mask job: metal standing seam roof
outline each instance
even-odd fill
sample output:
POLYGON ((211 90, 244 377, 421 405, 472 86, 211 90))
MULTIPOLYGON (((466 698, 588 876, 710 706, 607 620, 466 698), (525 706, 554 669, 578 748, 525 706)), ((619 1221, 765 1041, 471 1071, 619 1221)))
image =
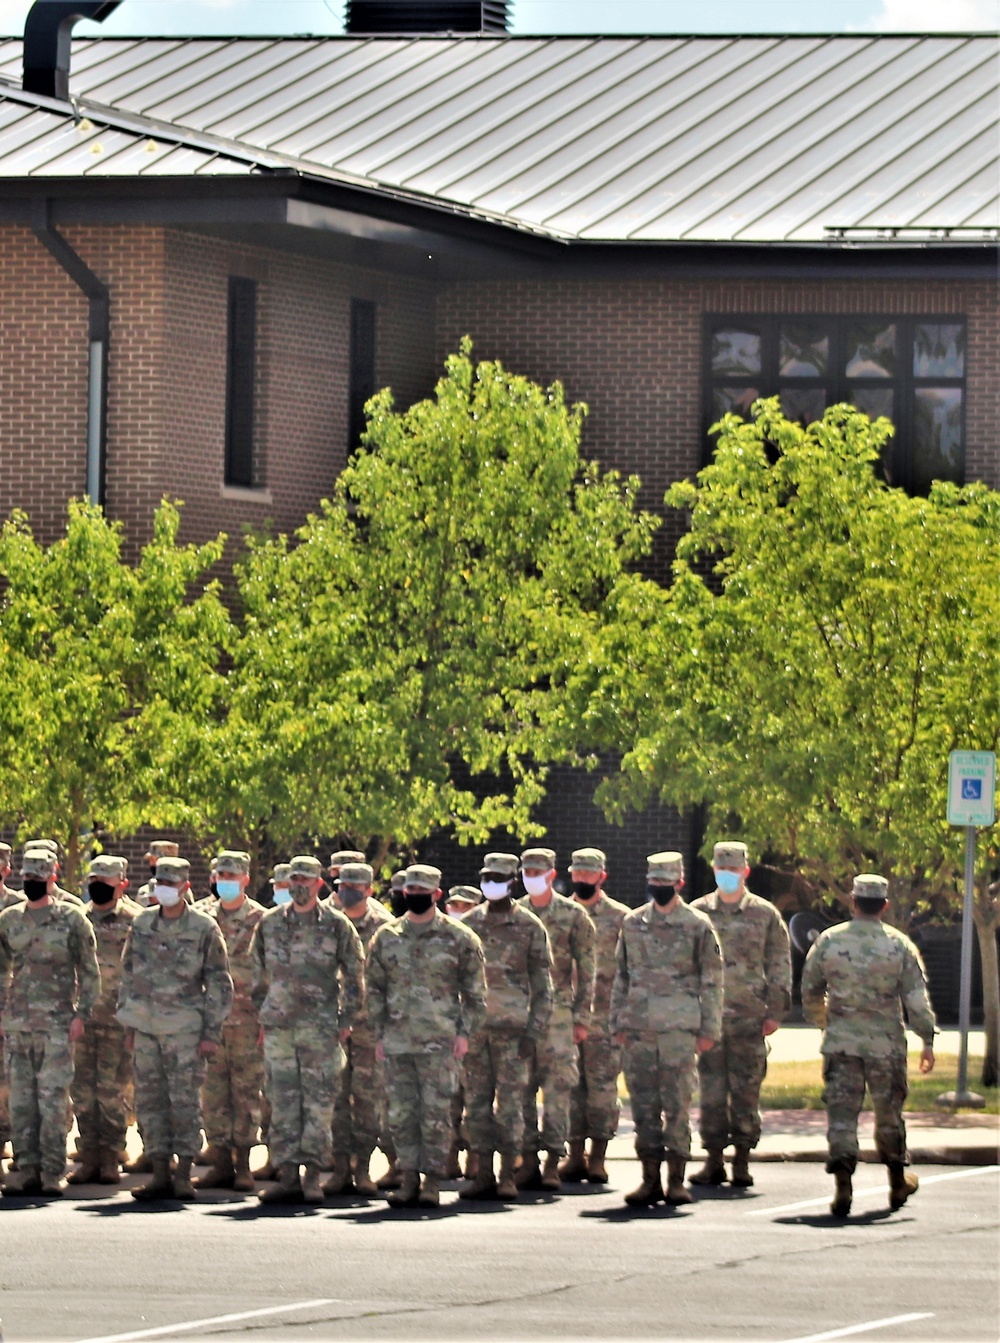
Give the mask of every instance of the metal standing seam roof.
MULTIPOLYGON (((514 227, 570 240, 621 242, 817 242, 835 230, 995 230, 1000 224, 1000 41, 996 35, 766 36, 747 37, 371 38, 99 38, 74 42, 70 87, 92 119, 105 107, 206 136, 240 157, 266 153, 270 161, 500 219, 514 227)), ((20 80, 21 42, 0 39, 0 78, 20 80)), ((0 176, 8 175, 0 139, 0 176)))

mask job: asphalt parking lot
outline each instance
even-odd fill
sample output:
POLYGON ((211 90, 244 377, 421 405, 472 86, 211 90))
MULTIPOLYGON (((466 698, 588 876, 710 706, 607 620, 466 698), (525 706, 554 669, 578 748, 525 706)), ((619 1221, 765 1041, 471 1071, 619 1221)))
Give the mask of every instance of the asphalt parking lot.
POLYGON ((889 1214, 881 1167, 859 1168, 853 1216, 844 1224, 828 1215, 830 1179, 817 1165, 759 1163, 753 1190, 701 1189, 692 1208, 633 1212, 620 1201, 639 1173, 636 1162, 618 1161, 612 1167, 612 1190, 579 1186, 561 1196, 529 1195, 521 1206, 461 1203, 448 1191, 436 1212, 392 1211, 381 1201, 332 1201, 320 1209, 269 1209, 221 1192, 194 1205, 139 1206, 124 1189, 54 1202, 6 1200, 0 1206, 0 1306, 4 1343, 32 1340, 249 1339, 562 1339, 823 1340, 844 1337, 994 1343, 1000 1333, 997 1280, 999 1168, 920 1167, 921 1190, 900 1212, 889 1214))

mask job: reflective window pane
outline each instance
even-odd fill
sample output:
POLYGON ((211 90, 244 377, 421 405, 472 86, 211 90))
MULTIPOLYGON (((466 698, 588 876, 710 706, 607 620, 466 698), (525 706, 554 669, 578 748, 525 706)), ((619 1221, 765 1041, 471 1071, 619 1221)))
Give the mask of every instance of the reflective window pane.
POLYGON ((752 387, 717 387, 712 389, 712 408, 713 422, 730 411, 747 418, 753 402, 760 396, 759 389, 752 387))
POLYGON ((821 419, 827 404, 827 394, 824 388, 796 388, 782 387, 780 393, 781 408, 787 419, 805 424, 821 419))
POLYGON ((932 324, 917 324, 914 330, 913 377, 963 377, 965 372, 965 326, 960 323, 936 323, 932 324))
POLYGON ((856 323, 848 328, 846 373, 850 377, 894 377, 896 372, 896 324, 884 325, 876 323, 856 323))
POLYGON ((829 335, 822 327, 812 324, 783 324, 780 329, 779 372, 782 377, 821 377, 826 375, 829 355, 829 335))
POLYGON ((717 375, 755 375, 761 372, 761 337, 759 331, 735 329, 715 331, 712 336, 711 355, 713 373, 717 375))
POLYGON ((882 416, 892 419, 894 412, 894 392, 891 388, 874 387, 853 387, 849 389, 848 401, 866 414, 873 420, 882 416))
POLYGON ((918 388, 915 392, 915 400, 912 485, 916 492, 926 492, 934 479, 950 480, 960 484, 964 481, 964 451, 962 427, 963 393, 960 388, 918 388))

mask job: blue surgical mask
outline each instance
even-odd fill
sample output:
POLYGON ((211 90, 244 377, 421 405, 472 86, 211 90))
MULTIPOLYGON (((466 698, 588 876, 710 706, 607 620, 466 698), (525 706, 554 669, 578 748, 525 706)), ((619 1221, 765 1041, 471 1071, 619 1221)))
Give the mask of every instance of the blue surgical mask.
POLYGON ((225 902, 232 902, 237 900, 240 896, 242 892, 241 883, 237 880, 220 879, 216 881, 216 893, 219 899, 225 902))
POLYGON ((285 905, 291 903, 291 897, 288 887, 273 887, 273 898, 276 906, 285 905))
POLYGON ((724 869, 715 869, 715 877, 718 889, 725 894, 734 894, 739 890, 741 879, 741 873, 724 869))

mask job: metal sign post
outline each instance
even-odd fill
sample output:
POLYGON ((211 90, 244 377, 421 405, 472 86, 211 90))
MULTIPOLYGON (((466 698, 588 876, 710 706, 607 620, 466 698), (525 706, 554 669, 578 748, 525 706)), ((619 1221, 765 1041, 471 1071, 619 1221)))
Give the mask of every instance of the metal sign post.
POLYGON ((974 915, 973 910, 976 843, 976 828, 992 826, 995 821, 995 795, 996 759, 994 752, 952 751, 949 758, 948 807, 948 824, 965 827, 966 833, 959 1020, 960 1048, 956 1091, 944 1093, 937 1098, 937 1104, 951 1108, 963 1107, 983 1108, 984 1097, 968 1089, 968 1038, 970 1014, 974 915))

